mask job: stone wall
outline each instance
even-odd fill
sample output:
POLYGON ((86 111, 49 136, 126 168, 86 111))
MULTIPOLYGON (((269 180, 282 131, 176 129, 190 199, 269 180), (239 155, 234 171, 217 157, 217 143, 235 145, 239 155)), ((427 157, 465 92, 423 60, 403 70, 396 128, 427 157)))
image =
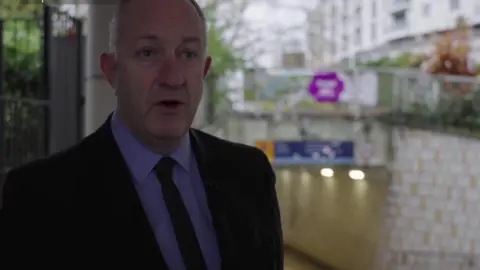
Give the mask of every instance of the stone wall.
POLYGON ((388 200, 385 244, 381 251, 381 269, 389 270, 402 269, 480 269, 480 261, 476 261, 476 254, 480 254, 480 141, 471 139, 416 130, 404 130, 396 129, 393 138, 396 151, 392 166, 393 174, 388 200))

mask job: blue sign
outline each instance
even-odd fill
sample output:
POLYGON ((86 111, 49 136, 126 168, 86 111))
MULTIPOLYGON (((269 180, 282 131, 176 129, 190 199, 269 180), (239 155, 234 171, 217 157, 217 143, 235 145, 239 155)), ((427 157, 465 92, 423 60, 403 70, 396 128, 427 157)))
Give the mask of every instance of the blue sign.
POLYGON ((344 82, 339 75, 335 72, 319 72, 314 75, 311 82, 309 86, 309 91, 312 96, 316 101, 321 103, 330 102, 338 102, 340 95, 344 90, 344 82))
POLYGON ((354 149, 354 143, 351 141, 276 141, 274 144, 274 155, 273 162, 277 165, 311 165, 318 164, 341 165, 351 165, 355 164, 354 149))

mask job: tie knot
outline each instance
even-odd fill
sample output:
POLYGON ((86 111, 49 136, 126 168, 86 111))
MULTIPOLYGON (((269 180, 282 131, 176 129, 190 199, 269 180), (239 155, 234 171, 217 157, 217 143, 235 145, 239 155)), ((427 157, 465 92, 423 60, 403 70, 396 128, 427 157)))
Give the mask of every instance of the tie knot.
POLYGON ((177 162, 173 158, 169 157, 163 157, 165 158, 161 158, 159 162, 156 164, 155 169, 158 172, 164 173, 166 172, 170 172, 172 171, 174 166, 177 162))

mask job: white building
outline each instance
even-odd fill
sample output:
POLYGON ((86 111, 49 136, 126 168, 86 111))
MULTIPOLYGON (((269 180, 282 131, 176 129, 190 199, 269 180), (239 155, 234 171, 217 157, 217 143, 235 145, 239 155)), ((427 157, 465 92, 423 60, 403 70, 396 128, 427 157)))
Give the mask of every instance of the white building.
POLYGON ((326 52, 330 51, 331 45, 325 35, 327 29, 325 24, 326 22, 325 16, 329 16, 326 9, 324 9, 323 3, 329 0, 321 0, 316 7, 307 14, 307 37, 306 39, 307 55, 309 59, 309 67, 314 69, 322 66, 325 62, 326 52))
POLYGON ((432 47, 431 35, 454 27, 459 17, 464 17, 469 24, 473 26, 473 57, 480 60, 480 0, 322 0, 309 17, 318 19, 309 19, 310 28, 317 30, 315 35, 310 30, 307 38, 311 44, 317 44, 311 50, 321 50, 323 53, 321 61, 326 65, 340 62, 355 58, 360 61, 366 61, 376 59, 385 56, 395 56, 402 52, 430 52, 432 47), (319 23, 318 18, 323 18, 319 23))

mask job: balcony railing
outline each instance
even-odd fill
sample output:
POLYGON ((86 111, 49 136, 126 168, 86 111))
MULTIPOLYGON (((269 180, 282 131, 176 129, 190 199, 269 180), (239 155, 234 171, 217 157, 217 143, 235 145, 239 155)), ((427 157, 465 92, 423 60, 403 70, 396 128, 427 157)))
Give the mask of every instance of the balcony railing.
MULTIPOLYGON (((433 76, 418 69, 383 68, 359 67, 355 71, 360 74, 367 72, 376 74, 377 80, 377 106, 361 105, 361 110, 364 114, 386 123, 425 129, 441 132, 454 133, 458 135, 480 138, 480 80, 472 77, 450 76, 433 76), (371 111, 378 112, 373 114, 366 113, 371 111)), ((309 78, 314 74, 312 73, 298 74, 304 80, 297 80, 300 85, 294 88, 299 92, 305 90, 305 98, 292 105, 283 105, 288 98, 277 97, 270 100, 249 102, 245 114, 262 116, 267 114, 271 117, 278 114, 287 113, 293 113, 301 117, 313 117, 317 115, 330 116, 357 117, 346 109, 353 101, 335 106, 335 111, 325 111, 325 104, 318 104, 310 101, 307 91, 309 78), (343 110, 347 114, 341 114, 343 110)), ((229 115, 239 113, 233 111, 230 105, 226 105, 218 112, 215 124, 216 129, 221 128, 228 122, 229 115)), ((346 69, 335 69, 341 73, 352 76, 352 70, 346 69)), ((288 94, 294 96, 296 92, 288 94)))

